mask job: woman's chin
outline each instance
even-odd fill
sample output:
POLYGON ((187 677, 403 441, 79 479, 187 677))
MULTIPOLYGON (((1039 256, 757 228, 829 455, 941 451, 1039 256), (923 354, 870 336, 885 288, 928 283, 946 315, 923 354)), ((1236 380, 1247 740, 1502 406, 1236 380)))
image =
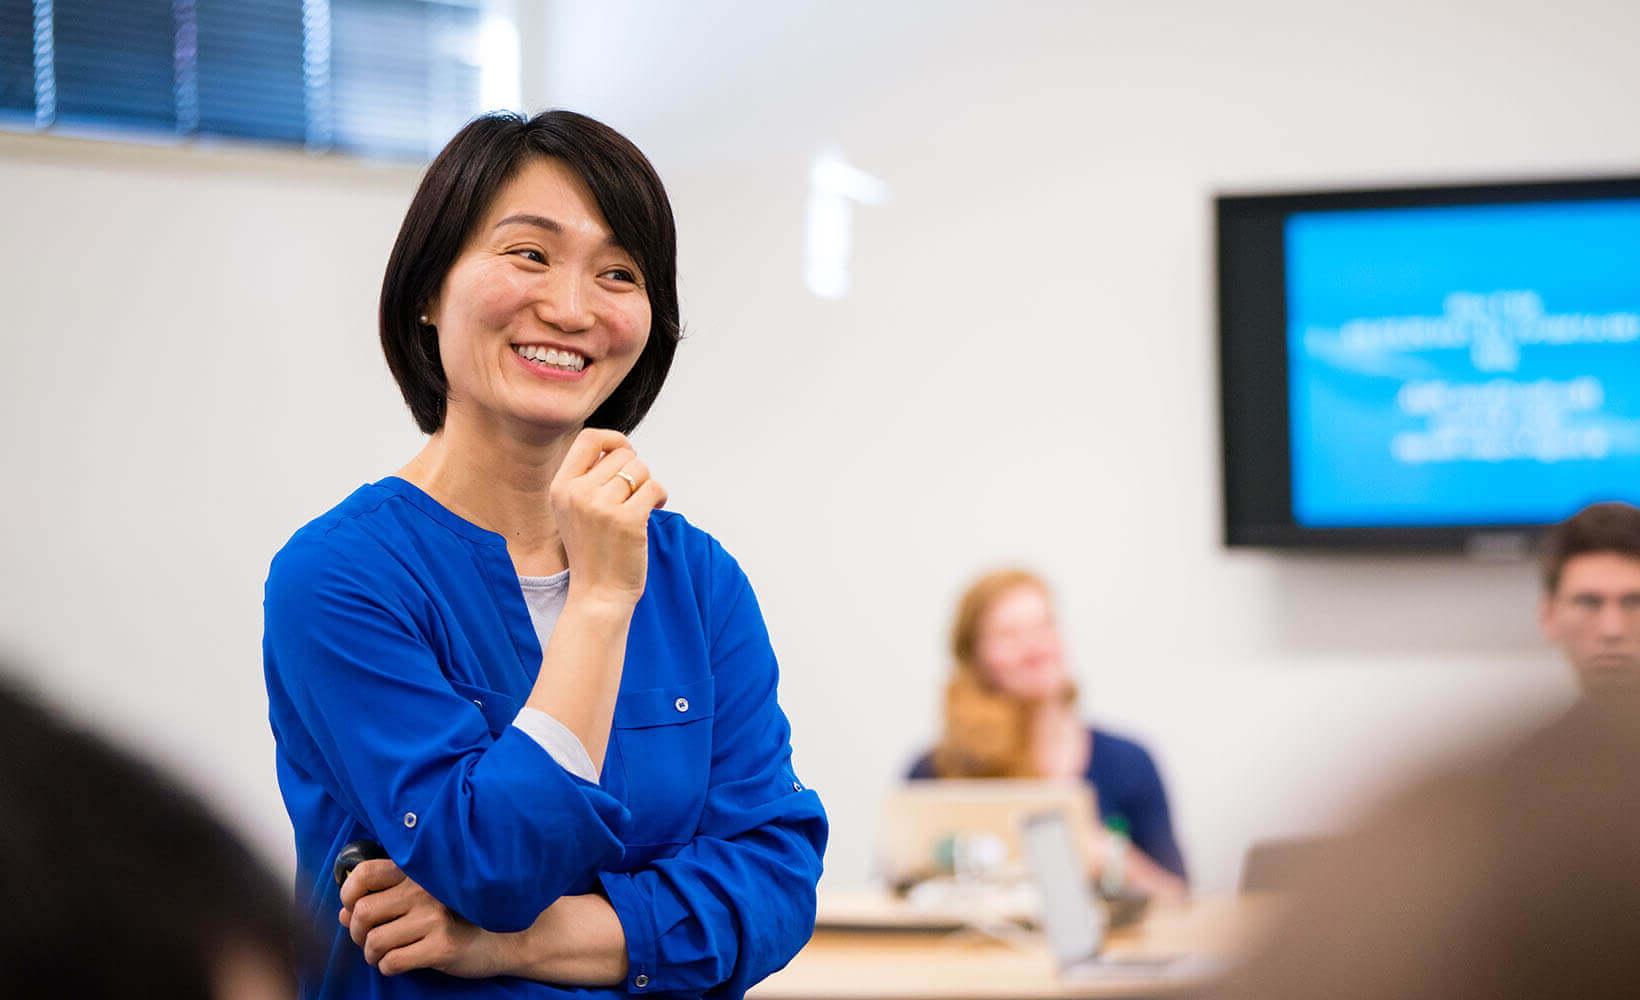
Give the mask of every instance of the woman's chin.
POLYGON ((1064 689, 1063 683, 1039 683, 1033 680, 1005 687, 1004 692, 1017 700, 1034 704, 1062 700, 1064 689))
POLYGON ((565 406, 561 400, 511 400, 503 409, 509 422, 527 428, 530 432, 554 436, 577 430, 585 425, 590 413, 580 406, 565 406))
POLYGON ((553 417, 538 417, 526 421, 526 425, 537 435, 544 438, 553 439, 569 434, 578 433, 586 424, 585 417, 553 417))

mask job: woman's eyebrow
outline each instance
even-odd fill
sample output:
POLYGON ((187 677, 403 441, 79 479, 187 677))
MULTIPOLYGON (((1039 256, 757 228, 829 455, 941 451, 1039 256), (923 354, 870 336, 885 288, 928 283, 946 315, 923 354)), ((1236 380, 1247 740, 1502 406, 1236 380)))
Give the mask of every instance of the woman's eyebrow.
MULTIPOLYGON (((498 229, 511 224, 521 224, 533 226, 547 231, 556 235, 562 234, 564 230, 562 225, 556 221, 547 217, 529 213, 516 213, 506 217, 498 222, 494 228, 498 229)), ((611 232, 603 240, 604 245, 619 249, 624 249, 611 232)))
POLYGON ((557 234, 562 233, 563 228, 558 222, 543 216, 526 213, 516 213, 499 221, 494 228, 499 229, 510 224, 521 224, 530 225, 557 234))

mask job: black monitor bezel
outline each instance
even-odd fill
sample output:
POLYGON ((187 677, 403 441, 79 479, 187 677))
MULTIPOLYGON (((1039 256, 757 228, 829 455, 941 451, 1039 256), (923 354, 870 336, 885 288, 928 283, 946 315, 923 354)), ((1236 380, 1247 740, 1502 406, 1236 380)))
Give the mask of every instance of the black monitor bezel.
POLYGON ((1640 174, 1591 178, 1264 193, 1221 193, 1214 196, 1217 299, 1223 543, 1230 548, 1459 552, 1521 550, 1548 525, 1541 523, 1482 523, 1462 525, 1307 528, 1295 522, 1291 498, 1291 456, 1283 232, 1286 217, 1294 212, 1582 201, 1640 197, 1640 174), (1235 390, 1273 377, 1276 386, 1258 391, 1235 390))

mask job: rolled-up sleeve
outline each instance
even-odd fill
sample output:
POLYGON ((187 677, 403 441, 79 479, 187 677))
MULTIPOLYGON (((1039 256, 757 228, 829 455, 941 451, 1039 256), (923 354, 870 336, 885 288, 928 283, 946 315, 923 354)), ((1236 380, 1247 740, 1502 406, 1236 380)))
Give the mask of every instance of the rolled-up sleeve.
POLYGON ((526 706, 518 714, 513 724, 528 734, 562 766, 572 774, 590 783, 597 783, 600 779, 599 769, 581 741, 566 725, 548 713, 526 706))
POLYGON ((711 656, 717 697, 709 787, 697 834, 674 855, 634 872, 603 872, 599 879, 626 933, 629 964, 627 991, 636 995, 660 992, 735 997, 788 962, 813 934, 816 892, 829 827, 819 798, 793 772, 789 724, 776 699, 777 665, 757 602, 737 564, 714 544, 711 656))
POLYGON ((524 930, 559 896, 595 885, 596 871, 621 856, 622 806, 601 789, 568 773, 534 739, 514 725, 494 735, 481 712, 448 682, 418 620, 413 597, 382 582, 381 568, 312 539, 283 549, 270 570, 265 599, 265 644, 270 686, 278 684, 318 756, 314 778, 363 825, 407 874, 455 912, 490 931, 524 930))

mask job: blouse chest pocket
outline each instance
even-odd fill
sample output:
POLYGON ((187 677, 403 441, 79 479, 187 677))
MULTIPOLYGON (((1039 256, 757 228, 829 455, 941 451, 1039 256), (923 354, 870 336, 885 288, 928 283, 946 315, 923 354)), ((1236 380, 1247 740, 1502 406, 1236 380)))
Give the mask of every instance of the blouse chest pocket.
POLYGON ((514 722, 520 709, 518 701, 510 696, 479 686, 451 681, 451 686, 455 692, 472 703, 476 710, 482 714, 491 733, 499 736, 514 722))
POLYGON ((710 775, 714 697, 713 677, 696 681, 623 693, 616 704, 613 734, 618 745, 625 781, 625 800, 632 818, 626 841, 631 846, 685 843, 693 837, 701 816, 710 775))

